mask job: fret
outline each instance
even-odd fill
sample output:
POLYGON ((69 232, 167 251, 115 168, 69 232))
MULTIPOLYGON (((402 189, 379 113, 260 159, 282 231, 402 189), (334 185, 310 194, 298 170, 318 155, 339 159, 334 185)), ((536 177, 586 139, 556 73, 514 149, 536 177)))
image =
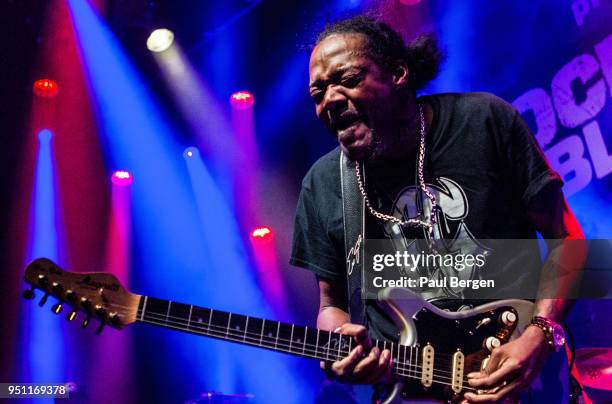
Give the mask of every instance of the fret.
POLYGON ((232 313, 229 313, 228 320, 226 327, 226 337, 228 337, 229 336, 230 326, 231 319, 232 315, 232 313))
POLYGON ((247 330, 248 337, 245 337, 245 340, 254 344, 261 345, 261 340, 260 336, 263 331, 263 320, 255 317, 251 317, 248 324, 246 328, 247 330))
POLYGON ((341 360, 339 359, 342 357, 341 355, 342 341, 343 335, 339 333, 338 336, 338 341, 337 346, 338 344, 337 356, 337 360, 341 360))
POLYGON ((190 305, 188 321, 187 326, 188 330, 190 327, 191 322, 193 307, 193 305, 190 305))
POLYGON ((148 296, 144 296, 142 311, 140 317, 140 321, 143 321, 145 312, 147 306, 148 296))
POLYGON ((353 337, 349 337, 349 350, 348 348, 349 355, 352 350, 352 343, 353 337))
POLYGON ((386 348, 387 341, 385 341, 387 340, 383 341, 383 349, 381 350, 385 350, 386 348))
POLYGON ((170 315, 170 311, 172 303, 172 301, 168 301, 168 305, 165 317, 165 321, 167 325, 168 324, 168 320, 170 315))
POLYGON ((284 323, 279 323, 279 328, 277 336, 277 346, 283 349, 287 349, 292 350, 292 342, 294 327, 292 324, 284 323))
POLYGON ((277 328, 275 341, 274 348, 277 348, 278 344, 279 335, 280 323, 279 321, 277 324, 277 328))
POLYGON ((209 316, 207 324, 207 330, 209 334, 212 322, 213 312, 215 310, 211 309, 210 310, 209 316))
POLYGON ((305 352, 306 345, 307 339, 307 332, 308 328, 306 325, 304 332, 304 337, 302 349, 302 353, 304 356, 305 352))
POLYGON ((309 347, 306 351, 306 354, 314 357, 318 357, 316 348, 318 343, 318 330, 316 329, 310 329, 305 335, 305 346, 309 347))
POLYGON ((259 341, 259 345, 262 345, 263 342, 264 330, 266 320, 264 318, 262 321, 261 331, 259 341))
POLYGON ((168 309, 168 315, 169 319, 168 321, 172 324, 177 325, 180 323, 181 326, 188 325, 188 319, 190 310, 190 306, 180 303, 172 302, 168 309))

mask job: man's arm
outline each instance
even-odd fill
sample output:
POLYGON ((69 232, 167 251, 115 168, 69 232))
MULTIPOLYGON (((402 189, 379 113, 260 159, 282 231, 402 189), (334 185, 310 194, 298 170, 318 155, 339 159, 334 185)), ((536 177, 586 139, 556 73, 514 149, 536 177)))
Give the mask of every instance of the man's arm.
MULTIPOLYGON (((571 307, 573 301, 567 298, 572 296, 572 290, 577 287, 586 258, 587 250, 582 231, 563 195, 559 185, 551 184, 534 197, 529 206, 528 213, 530 219, 542 236, 548 240, 549 253, 543 266, 534 315, 548 318, 560 324, 564 321, 571 307)), ((465 398, 473 403, 496 402, 505 397, 516 397, 527 388, 539 373, 551 350, 547 342, 543 331, 538 327, 533 326, 527 328, 519 338, 494 350, 484 372, 468 375, 470 385, 479 389, 486 390, 501 387, 492 394, 480 394, 466 393, 465 398)))
POLYGON ((390 378, 392 367, 390 351, 385 349, 382 353, 377 347, 372 348, 372 344, 365 327, 361 325, 351 324, 348 312, 348 300, 346 294, 346 284, 341 281, 335 281, 323 278, 318 278, 320 294, 320 306, 317 321, 317 328, 353 336, 357 344, 347 357, 342 360, 329 364, 321 361, 321 368, 325 370, 329 377, 342 382, 360 384, 372 384, 390 378))

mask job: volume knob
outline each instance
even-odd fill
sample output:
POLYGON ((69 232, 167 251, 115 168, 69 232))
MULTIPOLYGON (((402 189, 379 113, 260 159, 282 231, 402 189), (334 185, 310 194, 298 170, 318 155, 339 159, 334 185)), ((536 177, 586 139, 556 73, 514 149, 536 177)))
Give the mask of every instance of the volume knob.
POLYGON ((504 325, 509 326, 513 325, 516 321, 517 317, 515 313, 510 311, 506 311, 502 313, 501 317, 501 321, 504 325))
POLYGON ((485 340, 485 346, 489 351, 493 351, 493 349, 498 348, 501 344, 499 339, 495 337, 491 336, 485 340))

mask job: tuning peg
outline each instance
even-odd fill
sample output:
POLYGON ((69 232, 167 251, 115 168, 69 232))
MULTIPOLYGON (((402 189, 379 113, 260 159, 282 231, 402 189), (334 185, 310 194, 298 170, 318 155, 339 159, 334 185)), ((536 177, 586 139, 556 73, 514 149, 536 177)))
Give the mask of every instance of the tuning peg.
POLYGON ((86 328, 88 325, 90 321, 91 317, 90 315, 86 315, 88 316, 83 320, 81 324, 81 328, 86 328))
POLYGON ((91 303, 88 298, 84 297, 81 297, 80 301, 81 307, 85 308, 83 309, 88 309, 91 307, 91 303))
POLYGON ((97 316, 103 320, 107 319, 106 318, 106 310, 100 305, 95 305, 95 312, 97 316))
POLYGON ((38 277, 38 281, 39 285, 43 286, 43 287, 47 286, 49 282, 47 277, 45 275, 39 274, 38 277))
POLYGON ((53 290, 57 295, 61 294, 63 290, 63 286, 57 282, 53 282, 52 284, 52 288, 53 290))
POLYGON ((121 324, 119 316, 117 312, 113 312, 109 314, 109 318, 112 325, 113 324, 114 326, 118 326, 121 324))
POLYGON ((66 318, 68 321, 72 321, 76 318, 77 314, 77 310, 72 310, 67 314, 66 318))
POLYGON ((38 304, 40 307, 44 306, 46 302, 49 295, 50 294, 46 293, 45 294, 41 299, 38 304))
POLYGON ((102 331, 106 324, 104 321, 102 321, 99 326, 97 330, 96 331, 95 335, 98 336, 102 331))
POLYGON ((69 288, 66 292, 66 300, 68 300, 70 302, 75 302, 77 297, 75 292, 70 289, 69 288))
POLYGON ((30 289, 27 289, 23 291, 22 296, 26 299, 30 300, 34 299, 35 295, 34 291, 34 287, 30 287, 30 289))
POLYGON ((59 314, 62 310, 62 302, 59 302, 52 306, 52 312, 55 314, 59 314))

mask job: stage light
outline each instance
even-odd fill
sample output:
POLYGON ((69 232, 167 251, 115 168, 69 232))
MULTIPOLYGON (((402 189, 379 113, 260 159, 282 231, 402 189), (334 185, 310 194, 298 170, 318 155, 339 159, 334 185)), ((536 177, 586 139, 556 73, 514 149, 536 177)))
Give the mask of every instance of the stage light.
POLYGON ((272 229, 269 227, 265 226, 261 226, 254 229, 251 233, 251 237, 255 239, 259 238, 261 239, 268 238, 272 237, 272 229))
POLYGON ((172 45, 174 38, 173 32, 169 30, 164 28, 160 28, 153 31, 149 36, 147 40, 147 47, 150 51, 155 52, 162 52, 168 49, 172 45))
POLYGON ((115 171, 112 175, 111 180, 114 185, 121 186, 127 186, 131 185, 133 181, 133 177, 130 172, 123 170, 117 170, 119 171, 115 171))
POLYGON ((48 79, 40 79, 35 81, 33 85, 33 90, 34 94, 40 97, 47 98, 51 98, 56 97, 59 91, 59 86, 55 81, 48 79))
POLYGON ((184 158, 191 158, 199 155, 199 150, 195 147, 189 147, 184 150, 183 155, 184 158))
POLYGON ((253 94, 247 91, 239 91, 232 94, 230 98, 230 102, 233 108, 243 110, 241 109, 246 109, 251 108, 254 104, 254 98, 253 94))
POLYGON ((422 0, 400 0, 400 4, 401 2, 404 6, 405 5, 411 6, 419 4, 422 0))

